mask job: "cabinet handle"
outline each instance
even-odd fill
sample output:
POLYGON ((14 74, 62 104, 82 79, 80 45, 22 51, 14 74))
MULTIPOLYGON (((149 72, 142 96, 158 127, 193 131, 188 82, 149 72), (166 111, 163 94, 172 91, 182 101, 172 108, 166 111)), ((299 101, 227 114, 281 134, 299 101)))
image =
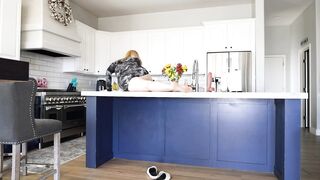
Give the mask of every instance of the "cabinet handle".
POLYGON ((229 47, 232 49, 232 46, 229 47))
POLYGON ((227 47, 224 48, 227 49, 227 47))

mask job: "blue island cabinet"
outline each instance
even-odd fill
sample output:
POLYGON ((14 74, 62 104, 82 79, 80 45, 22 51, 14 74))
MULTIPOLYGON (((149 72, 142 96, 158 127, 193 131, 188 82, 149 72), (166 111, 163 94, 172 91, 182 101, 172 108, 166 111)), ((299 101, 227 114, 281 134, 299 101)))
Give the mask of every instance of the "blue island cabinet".
POLYGON ((299 140, 299 127, 297 126, 300 114, 300 100, 276 100, 270 99, 266 100, 246 99, 204 99, 162 98, 134 98, 112 97, 88 97, 87 103, 88 107, 87 120, 87 167, 95 168, 112 158, 119 158, 182 164, 259 172, 274 173, 281 179, 300 179, 300 173, 295 171, 301 167, 293 162, 299 162, 299 150, 292 150, 286 149, 300 147, 299 141, 292 141, 289 136, 293 136, 299 140))

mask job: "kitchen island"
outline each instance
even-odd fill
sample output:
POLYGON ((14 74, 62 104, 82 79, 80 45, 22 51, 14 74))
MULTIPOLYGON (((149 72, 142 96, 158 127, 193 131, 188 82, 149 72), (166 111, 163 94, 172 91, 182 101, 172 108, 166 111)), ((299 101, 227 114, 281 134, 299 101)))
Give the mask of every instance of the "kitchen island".
POLYGON ((106 92, 85 91, 81 94, 87 97, 87 144, 86 167, 91 168, 96 168, 113 158, 174 163, 210 167, 270 173, 274 173, 279 179, 293 180, 300 179, 300 119, 301 99, 307 98, 307 94, 298 93, 294 94, 290 93, 211 93, 135 92, 106 92))

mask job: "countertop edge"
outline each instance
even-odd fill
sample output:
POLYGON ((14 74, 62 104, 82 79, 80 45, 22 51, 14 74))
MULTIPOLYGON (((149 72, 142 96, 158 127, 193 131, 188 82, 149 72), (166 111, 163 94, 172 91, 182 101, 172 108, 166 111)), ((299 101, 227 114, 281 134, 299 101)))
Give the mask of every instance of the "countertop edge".
POLYGON ((144 98, 178 98, 205 99, 224 99, 228 98, 235 99, 308 99, 308 94, 306 93, 275 93, 259 92, 237 93, 220 93, 200 92, 194 93, 172 92, 118 92, 98 91, 82 91, 80 95, 85 96, 91 97, 89 96, 104 97, 132 97, 139 98, 137 97, 144 98))

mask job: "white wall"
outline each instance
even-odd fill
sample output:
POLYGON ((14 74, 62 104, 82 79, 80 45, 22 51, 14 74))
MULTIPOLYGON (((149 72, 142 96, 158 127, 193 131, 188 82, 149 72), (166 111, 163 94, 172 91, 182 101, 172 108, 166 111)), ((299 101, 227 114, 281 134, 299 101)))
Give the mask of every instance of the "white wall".
POLYGON ((255 16, 256 20, 255 25, 255 40, 256 44, 255 45, 256 49, 255 54, 256 59, 255 68, 256 80, 255 78, 256 86, 256 91, 259 92, 263 92, 265 91, 264 84, 264 74, 265 54, 265 25, 264 0, 255 0, 255 16))
POLYGON ((199 26, 204 21, 223 20, 227 19, 250 18, 252 17, 252 4, 243 4, 241 5, 225 6, 195 9, 174 11, 154 13, 132 15, 112 17, 98 18, 98 26, 99 30, 112 31, 112 32, 119 31, 141 30, 150 29, 171 28, 176 27, 195 26, 199 26))
POLYGON ((92 27, 97 29, 98 27, 98 18, 94 15, 90 13, 86 10, 74 3, 70 2, 70 5, 72 8, 74 18, 92 27))
POLYGON ((316 3, 312 3, 290 26, 291 42, 290 62, 291 66, 290 69, 291 73, 291 92, 300 92, 300 61, 298 58, 298 53, 301 48, 300 42, 306 38, 308 38, 311 45, 311 94, 310 92, 311 97, 310 99, 312 107, 311 108, 311 128, 317 128, 317 79, 320 77, 317 77, 317 58, 316 37, 315 4, 316 3))
POLYGON ((318 0, 316 0, 315 2, 315 6, 316 18, 315 16, 316 22, 316 49, 317 57, 316 62, 317 66, 317 71, 316 75, 317 79, 317 116, 317 128, 315 128, 315 130, 314 134, 320 136, 320 59, 319 61, 320 55, 320 1, 318 0))
POLYGON ((63 60, 60 58, 55 58, 43 55, 28 52, 22 51, 21 56, 21 60, 24 61, 29 62, 29 69, 30 69, 29 73, 30 77, 33 77, 37 79, 40 78, 46 78, 48 81, 48 88, 53 89, 65 89, 69 86, 68 85, 72 78, 76 77, 77 78, 79 83, 77 89, 78 90, 95 90, 96 78, 94 77, 80 75, 68 74, 62 72, 62 66, 63 60))
POLYGON ((291 38, 290 33, 290 26, 266 26, 265 29, 265 52, 266 56, 271 55, 285 55, 286 57, 286 80, 287 78, 286 85, 286 91, 290 91, 290 83, 291 79, 290 68, 290 53, 291 55, 290 48, 291 43, 290 38, 291 38))

